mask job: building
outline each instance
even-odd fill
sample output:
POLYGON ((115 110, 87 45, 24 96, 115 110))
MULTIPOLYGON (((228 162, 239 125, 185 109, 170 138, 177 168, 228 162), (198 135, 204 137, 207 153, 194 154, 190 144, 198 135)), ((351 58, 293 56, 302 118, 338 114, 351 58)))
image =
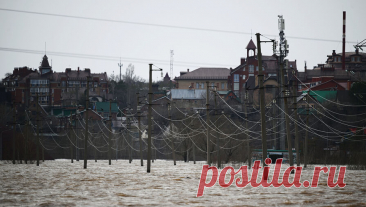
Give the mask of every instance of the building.
POLYGON ((207 85, 206 81, 210 83, 210 87, 216 87, 217 92, 218 91, 226 91, 228 90, 227 79, 230 73, 230 70, 226 68, 199 68, 195 70, 191 72, 190 72, 188 68, 186 73, 186 71, 181 71, 180 76, 175 78, 176 84, 176 88, 179 89, 193 90, 194 89, 206 89, 207 85))
POLYGON ((87 77, 90 77, 89 87, 90 93, 89 91, 90 98, 95 98, 100 101, 104 98, 106 98, 108 93, 108 78, 106 73, 96 74, 98 73, 91 73, 90 69, 79 70, 71 70, 71 68, 67 68, 64 72, 54 72, 48 61, 48 57, 44 55, 38 70, 34 70, 28 67, 16 68, 14 69, 13 74, 3 79, 3 84, 5 87, 5 91, 11 94, 11 100, 19 104, 23 104, 26 106, 31 106, 30 102, 35 101, 38 93, 38 102, 44 106, 55 106, 78 105, 82 99, 82 98, 85 93, 87 81, 87 77))
MULTIPOLYGON (((230 90, 234 91, 235 94, 241 98, 244 91, 247 85, 248 87, 247 81, 253 77, 257 77, 259 70, 258 65, 258 61, 256 52, 256 46, 251 38, 246 48, 247 52, 246 58, 241 58, 240 65, 233 69, 230 69, 230 73, 228 77, 228 83, 230 90)), ((275 79, 280 76, 279 69, 278 57, 275 55, 270 56, 262 55, 262 68, 265 81, 269 77, 276 77, 275 79)), ((293 70, 297 71, 296 59, 295 61, 288 61, 288 67, 293 70)), ((254 86, 258 86, 257 80, 254 86)))
POLYGON ((306 63, 305 65, 304 72, 299 72, 298 77, 301 82, 299 85, 299 90, 305 90, 309 88, 312 90, 349 90, 351 87, 353 82, 365 80, 366 76, 366 53, 359 52, 357 48, 354 52, 345 52, 345 70, 342 69, 342 53, 337 53, 333 50, 332 54, 327 56, 326 64, 319 64, 311 69, 307 69, 306 63))

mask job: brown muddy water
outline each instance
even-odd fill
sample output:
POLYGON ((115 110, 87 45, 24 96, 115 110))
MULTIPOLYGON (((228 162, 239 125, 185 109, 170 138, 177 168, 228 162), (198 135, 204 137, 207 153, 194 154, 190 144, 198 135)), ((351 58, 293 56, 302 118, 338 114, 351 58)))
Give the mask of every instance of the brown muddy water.
MULTIPOLYGON (((144 168, 140 166, 140 162, 135 160, 130 164, 125 160, 113 161, 110 167, 107 160, 99 160, 96 164, 93 159, 88 161, 88 169, 83 169, 83 161, 72 163, 68 160, 58 160, 42 162, 38 168, 35 164, 11 164, 4 161, 0 162, 0 206, 130 206, 172 206, 176 205, 183 206, 366 206, 366 171, 347 170, 345 177, 346 186, 342 188, 336 187, 331 189, 327 185, 327 174, 321 173, 317 188, 294 187, 286 188, 282 186, 278 188, 272 187, 267 188, 246 186, 245 188, 236 188, 235 183, 227 188, 220 187, 217 182, 213 187, 205 189, 203 197, 196 198, 203 162, 193 163, 178 162, 175 167, 171 161, 159 160, 152 163, 152 173, 146 174, 146 160, 144 168)), ((312 180, 313 165, 302 172, 301 181, 312 180)), ((283 166, 281 172, 283 173, 288 166, 283 166)), ((270 179, 273 171, 274 164, 271 168, 270 179)), ((207 180, 209 183, 211 177, 209 173, 207 180)))

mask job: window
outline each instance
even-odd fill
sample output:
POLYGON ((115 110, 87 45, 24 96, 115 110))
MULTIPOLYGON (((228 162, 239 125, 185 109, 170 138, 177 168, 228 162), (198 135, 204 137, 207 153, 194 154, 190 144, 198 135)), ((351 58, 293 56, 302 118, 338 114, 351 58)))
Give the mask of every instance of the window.
POLYGON ((225 83, 221 83, 221 89, 225 89, 225 83))
POLYGON ((215 85, 215 83, 213 81, 211 84, 211 87, 214 87, 215 85))
POLYGON ((356 61, 359 62, 360 62, 360 57, 357 57, 356 61))
POLYGON ((351 57, 351 62, 355 62, 355 57, 351 57))
POLYGON ((234 83, 234 91, 240 90, 239 89, 239 83, 234 83))
POLYGON ((204 83, 202 81, 201 86, 201 88, 204 89, 204 83))
POLYGON ((246 75, 243 75, 243 80, 247 79, 246 78, 246 75))
POLYGON ((199 83, 196 83, 196 88, 199 89, 199 83))
POLYGON ((239 82, 239 74, 234 74, 234 82, 239 82))
POLYGON ((254 73, 254 65, 249 65, 249 73, 254 73))
POLYGON ((258 71, 258 66, 256 66, 256 71, 258 71))
POLYGON ((245 71, 245 67, 244 66, 243 71, 245 71))
POLYGON ((341 62, 341 57, 338 57, 338 62, 341 62))

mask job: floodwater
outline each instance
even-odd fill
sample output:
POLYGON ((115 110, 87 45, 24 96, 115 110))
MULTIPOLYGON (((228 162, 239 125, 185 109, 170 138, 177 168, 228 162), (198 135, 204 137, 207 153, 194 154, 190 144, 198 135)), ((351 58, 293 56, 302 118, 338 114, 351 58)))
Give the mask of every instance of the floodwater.
MULTIPOLYGON (((327 185, 327 174, 321 173, 318 188, 293 187, 287 188, 282 186, 278 188, 270 187, 266 188, 246 186, 245 188, 236 188, 235 183, 227 188, 220 187, 217 182, 213 187, 205 189, 203 196, 198 198, 196 196, 202 168, 203 162, 191 163, 178 162, 175 167, 172 161, 156 160, 152 165, 152 173, 146 173, 146 160, 142 168, 139 160, 135 160, 130 164, 125 160, 113 161, 110 167, 107 160, 99 160, 96 164, 94 160, 88 160, 88 169, 83 169, 83 161, 72 163, 68 160, 58 160, 42 162, 38 168, 35 164, 12 164, 0 161, 0 206, 30 206, 34 205, 45 206, 139 206, 149 206, 153 205, 162 206, 184 205, 195 206, 331 206, 366 206, 366 200, 365 171, 357 170, 347 170, 345 177, 346 186, 342 188, 336 187, 331 189, 327 185)), ((302 174, 301 181, 311 180, 314 166, 309 166, 302 174)), ((282 166, 281 174, 285 171, 286 166, 282 166)), ((211 177, 209 173, 207 180, 208 183, 211 177)), ((241 166, 234 166, 236 169, 241 166)), ((272 170, 275 165, 271 165, 272 170)))

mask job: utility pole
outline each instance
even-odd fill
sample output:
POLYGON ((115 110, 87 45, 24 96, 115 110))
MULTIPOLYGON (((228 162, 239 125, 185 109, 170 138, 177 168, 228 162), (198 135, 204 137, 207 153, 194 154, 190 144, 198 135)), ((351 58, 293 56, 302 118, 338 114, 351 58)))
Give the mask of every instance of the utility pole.
POLYGON ((140 115, 141 107, 139 105, 139 92, 136 93, 137 101, 137 110, 138 122, 138 126, 139 140, 139 144, 140 156, 141 166, 143 166, 143 162, 142 145, 141 128, 141 119, 140 115))
POLYGON ((152 102, 152 65, 154 64, 149 64, 149 90, 148 97, 149 95, 148 102, 149 100, 148 107, 148 146, 147 163, 147 173, 150 173, 151 169, 151 129, 152 123, 151 118, 152 108, 151 110, 152 104, 151 106, 152 102))
POLYGON ((15 151, 16 151, 15 147, 16 131, 16 104, 14 100, 13 105, 13 138, 12 142, 13 146, 13 164, 15 164, 15 151))
POLYGON ((72 137, 72 132, 71 132, 73 128, 73 123, 72 125, 73 117, 72 119, 73 115, 73 114, 71 111, 70 122, 69 124, 70 128, 68 129, 68 133, 71 135, 69 136, 70 140, 71 140, 70 143, 70 147, 71 159, 71 163, 75 162, 74 161, 73 154, 73 145, 71 141, 72 141, 73 139, 72 140, 73 135, 72 137))
MULTIPOLYGON (((128 152, 129 154, 129 163, 133 162, 132 161, 132 153, 133 139, 130 132, 131 126, 130 114, 128 114, 127 117, 127 137, 129 137, 131 147, 130 145, 129 150, 128 152)), ((128 108, 128 113, 130 113, 130 108, 128 108)))
POLYGON ((89 76, 87 76, 87 83, 86 98, 86 102, 85 119, 86 123, 85 128, 84 152, 84 169, 87 169, 87 161, 88 153, 87 148, 88 136, 88 132, 89 124, 88 126, 89 119, 88 115, 89 105, 89 76))
MULTIPOLYGON (((193 152, 193 158, 194 164, 196 164, 196 160, 195 153, 196 155, 195 150, 196 146, 195 145, 193 139, 192 142, 192 146, 193 150, 192 148, 193 152)), ((193 124, 192 124, 192 128, 193 128, 193 124)), ((192 120, 191 122, 192 123, 192 120)))
MULTIPOLYGON (((221 166, 220 149, 220 147, 219 133, 218 132, 216 133, 216 137, 217 153, 217 166, 220 170, 221 166)), ((214 93, 215 91, 214 97, 215 97, 214 101, 215 107, 215 119, 217 119, 217 99, 216 101, 217 96, 217 92, 215 89, 214 93)), ((218 120, 215 121, 216 129, 217 130, 218 130, 217 124, 218 120)))
POLYGON ((207 164, 209 165, 211 164, 210 155, 210 137, 209 120, 209 81, 207 81, 206 84, 207 85, 206 90, 206 115, 207 131, 207 164))
POLYGON ((111 106, 111 99, 109 99, 109 129, 110 129, 109 133, 108 148, 108 153, 109 165, 111 165, 111 146, 112 142, 111 144, 112 130, 112 121, 111 106))
POLYGON ((120 58, 120 63, 118 63, 118 65, 120 68, 120 82, 122 80, 121 77, 121 68, 123 65, 122 63, 121 65, 121 60, 120 58))
MULTIPOLYGON (((27 122, 26 120, 25 128, 26 126, 25 130, 26 130, 25 134, 26 132, 25 141, 25 164, 27 164, 28 160, 28 148, 27 150, 28 146, 29 132, 28 133, 29 121, 30 123, 29 118, 27 122)), ((26 109, 25 112, 26 114, 26 109)))
POLYGON ((261 44, 260 37, 260 33, 257 33, 256 36, 257 36, 258 56, 258 65, 259 69, 258 76, 259 85, 260 93, 260 103, 261 125, 262 145, 262 158, 263 166, 266 166, 265 161, 265 160, 267 157, 267 145, 266 130, 265 111, 265 101, 264 92, 263 79, 262 60, 261 47, 260 42, 261 44))
POLYGON ((172 146, 172 152, 174 165, 176 165, 175 149, 173 137, 172 132, 172 126, 171 111, 171 99, 169 103, 168 101, 168 111, 169 115, 168 113, 169 119, 169 133, 172 146))
MULTIPOLYGON (((307 162, 308 162, 307 158, 308 146, 308 129, 306 129, 305 132, 305 142, 304 159, 304 168, 308 167, 307 166, 307 162)), ((307 102, 306 111, 307 111, 306 124, 307 128, 309 125, 309 113, 310 115, 309 104, 308 104, 307 100, 310 100, 308 94, 304 97, 304 101, 306 101, 307 102)))
POLYGON ((247 101, 248 104, 249 102, 248 92, 246 91, 245 97, 243 103, 245 104, 243 104, 245 116, 245 139, 247 140, 246 144, 247 152, 247 157, 249 169, 251 168, 251 155, 250 146, 250 142, 248 134, 248 117, 246 101, 247 101))
MULTIPOLYGON (((297 166, 300 166, 300 159, 299 146, 299 142, 298 125, 297 123, 298 121, 297 101, 297 86, 294 80, 293 85, 293 99, 295 119, 296 123, 294 123, 295 125, 295 140, 296 158, 297 166)), ((293 75, 295 75, 295 71, 293 69, 293 75)))
POLYGON ((284 65, 284 59, 287 55, 288 51, 287 49, 288 45, 287 44, 287 40, 285 40, 284 33, 284 20, 280 14, 279 16, 280 44, 280 63, 281 83, 282 87, 286 90, 282 91, 284 95, 284 106, 285 114, 286 130, 288 146, 289 160, 290 166, 294 166, 293 165, 292 142, 290 134, 289 118, 288 107, 287 96, 289 96, 288 84, 286 82, 285 84, 284 65))
POLYGON ((37 139, 36 143, 37 141, 36 147, 37 145, 36 150, 37 166, 39 166, 39 146, 40 148, 39 144, 40 146, 39 130, 39 105, 38 98, 39 100, 38 93, 37 91, 36 100, 36 115, 37 131, 37 139))
MULTIPOLYGON (((150 173, 151 169, 151 159, 152 155, 151 144, 151 137, 152 115, 151 117, 152 111, 152 94, 153 96, 152 87, 152 70, 153 72, 152 65, 154 65, 150 63, 149 66, 149 94, 148 113, 148 146, 147 165, 147 173, 150 173)), ((155 69, 154 71, 162 71, 162 69, 160 67, 159 69, 155 69)), ((161 74, 162 76, 164 75, 162 74, 161 74)))

